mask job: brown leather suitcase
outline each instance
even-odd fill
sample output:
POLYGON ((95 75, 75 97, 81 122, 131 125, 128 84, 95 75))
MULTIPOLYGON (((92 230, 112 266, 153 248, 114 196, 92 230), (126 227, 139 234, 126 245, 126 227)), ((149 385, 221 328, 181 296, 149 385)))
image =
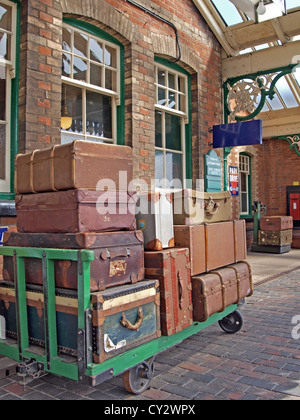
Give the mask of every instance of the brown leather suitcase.
POLYGON ((264 231, 260 230, 258 233, 258 244, 261 245, 271 245, 278 246, 290 244, 292 243, 293 232, 292 228, 288 230, 274 231, 264 231))
POLYGON ((191 283, 190 271, 189 252, 188 248, 175 248, 159 251, 145 252, 145 277, 148 279, 159 279, 161 306, 160 310, 161 314, 161 327, 162 335, 168 336, 178 332, 191 325, 193 321, 192 310, 191 283))
POLYGON ((15 190, 17 194, 42 192, 71 189, 114 190, 127 190, 128 183, 133 179, 133 164, 132 149, 127 146, 112 145, 100 143, 78 140, 76 140, 71 143, 62 145, 56 145, 51 148, 40 150, 36 150, 29 153, 17 155, 15 161, 15 190), (99 185, 97 181, 101 181, 99 185))
POLYGON ((126 285, 114 288, 110 288, 103 292, 93 293, 91 296, 92 316, 93 334, 93 357, 94 363, 101 363, 110 358, 161 336, 160 325, 160 309, 159 282, 156 280, 146 280, 135 285, 126 285))
POLYGON ((191 271, 192 276, 210 271, 217 268, 238 262, 247 258, 245 220, 238 220, 236 221, 231 221, 208 224, 204 224, 191 226, 178 225, 174 227, 175 246, 180 247, 186 247, 190 249, 191 271))
POLYGON ((192 289, 193 311, 193 320, 199 322, 204 322, 212 315, 219 312, 223 312, 226 308, 232 304, 236 304, 242 299, 253 294, 253 285, 250 265, 246 262, 239 262, 239 263, 219 269, 200 276, 196 276, 192 277, 192 289))
POLYGON ((293 229, 293 217, 291 216, 261 216, 260 223, 260 229, 264 231, 276 231, 293 229))
MULTIPOLYGON (((91 272, 90 276, 91 284, 91 291, 103 290, 113 286, 129 283, 135 283, 144 279, 144 248, 143 235, 140 230, 129 232, 90 233, 74 234, 47 234, 7 233, 4 238, 4 246, 73 249, 89 249, 94 251, 94 260, 90 264, 91 272)), ((55 261, 55 283, 57 288, 77 289, 77 262, 63 261, 55 261)), ((25 267, 26 283, 42 285, 42 264, 40 259, 30 258, 25 259, 25 267)), ((5 256, 3 263, 3 279, 7 281, 14 281, 13 261, 12 257, 5 256)))
POLYGON ((17 228, 19 232, 40 233, 71 233, 95 231, 136 230, 135 209, 136 201, 134 192, 128 192, 75 190, 71 190, 33 194, 25 194, 16 196, 17 224, 17 228))

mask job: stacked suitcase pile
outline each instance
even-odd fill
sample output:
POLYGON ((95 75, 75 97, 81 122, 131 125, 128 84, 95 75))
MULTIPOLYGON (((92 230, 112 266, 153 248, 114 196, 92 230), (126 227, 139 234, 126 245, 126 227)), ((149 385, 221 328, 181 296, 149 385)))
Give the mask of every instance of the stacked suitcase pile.
MULTIPOLYGON (((70 144, 16 156, 16 203, 18 232, 4 236, 4 246, 67 249, 88 249, 94 251, 94 260, 90 264, 91 301, 93 332, 93 362, 99 363, 124 351, 160 336, 159 285, 157 280, 146 280, 144 276, 144 246, 143 233, 136 229, 135 210, 136 202, 135 195, 126 189, 133 172, 132 150, 128 147, 77 141, 70 144)), ((58 345, 60 352, 75 355, 77 350, 77 261, 57 260, 55 264, 56 310, 58 345)), ((25 267, 29 336, 32 343, 43 346, 45 341, 42 284, 42 260, 33 258, 26 258, 25 267)), ((6 256, 4 260, 3 281, 0 286, 0 315, 5 318, 7 335, 13 337, 16 333, 14 275, 13 258, 6 256)))
POLYGON ((293 216, 261 216, 260 223, 260 229, 258 232, 258 245, 261 252, 280 253, 290 252, 293 239, 293 216))
POLYGON ((246 260, 246 237, 245 224, 243 220, 231 221, 231 198, 230 193, 211 194, 205 193, 201 194, 191 190, 183 190, 172 195, 164 193, 154 193, 142 197, 142 202, 148 202, 148 206, 152 205, 152 211, 144 211, 148 208, 140 203, 140 213, 137 218, 137 227, 143 230, 145 243, 145 273, 147 278, 159 278, 161 287, 161 326, 163 335, 170 335, 181 330, 196 321, 201 322, 206 321, 212 314, 224 311, 229 305, 234 304, 253 293, 251 269, 246 260))

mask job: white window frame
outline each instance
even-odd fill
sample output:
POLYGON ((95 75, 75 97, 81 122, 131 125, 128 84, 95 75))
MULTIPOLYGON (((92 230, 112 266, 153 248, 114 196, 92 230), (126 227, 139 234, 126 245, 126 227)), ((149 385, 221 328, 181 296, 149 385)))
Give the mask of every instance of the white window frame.
POLYGON ((9 60, 7 60, 0 56, 0 65, 1 69, 4 69, 6 81, 6 88, 5 111, 5 120, 0 120, 0 125, 4 125, 6 127, 5 134, 6 143, 5 148, 5 178, 0 180, 0 193, 11 193, 11 121, 11 82, 14 77, 15 79, 16 43, 16 33, 17 5, 7 0, 1 0, 0 3, 5 5, 11 7, 12 16, 11 17, 11 26, 12 26, 10 31, 2 29, 0 29, 0 33, 6 33, 11 36, 9 60))
POLYGON ((249 177, 251 172, 251 168, 250 167, 251 161, 250 156, 244 155, 239 155, 239 173, 240 181, 239 179, 240 191, 240 215, 249 215, 250 211, 249 204, 249 177), (246 193, 247 199, 247 211, 242 211, 242 195, 246 193), (241 178, 242 174, 246 174, 246 190, 242 192, 242 185, 241 178))
MULTIPOLYGON (((166 153, 169 152, 178 154, 182 156, 182 188, 186 188, 186 140, 185 125, 189 123, 189 116, 188 111, 189 107, 188 100, 188 77, 184 74, 156 62, 155 69, 155 86, 156 96, 155 111, 160 111, 162 114, 162 147, 155 146, 155 150, 163 152, 164 170, 164 178, 166 181, 166 153), (167 113, 175 115, 181 118, 181 149, 180 151, 169 149, 166 146, 165 116, 167 113), (159 88, 163 88, 167 92, 173 92, 176 96, 176 106, 178 107, 179 102, 178 97, 179 93, 184 99, 184 106, 186 113, 178 109, 170 108, 169 106, 158 104, 158 92, 159 88), (158 76, 159 70, 165 71, 166 75, 165 79, 167 84, 161 86, 158 81, 158 76), (169 73, 175 76, 175 89, 168 87, 168 75, 169 73), (180 92, 177 85, 178 77, 182 78, 185 84, 184 89, 185 93, 180 92)), ((165 185, 155 189, 160 189, 167 190, 166 185, 165 185)), ((178 190, 180 188, 173 188, 172 191, 178 190)))
MULTIPOLYGON (((62 76, 62 84, 67 84, 82 89, 82 115, 83 119, 82 121, 83 133, 68 132, 67 130, 61 130, 61 132, 70 137, 71 142, 74 138, 78 139, 116 144, 117 142, 117 108, 120 104, 120 92, 121 88, 120 75, 120 48, 119 46, 100 37, 89 33, 83 30, 78 29, 71 25, 63 24, 63 27, 72 31, 71 36, 72 51, 63 51, 71 56, 71 77, 62 76), (80 81, 73 78, 73 63, 74 57, 83 58, 74 53, 74 34, 77 33, 82 34, 90 39, 95 39, 101 42, 104 52, 106 45, 116 50, 116 69, 113 68, 102 63, 97 63, 102 72, 103 82, 102 84, 105 86, 105 68, 116 72, 116 90, 111 90, 91 84, 85 81, 80 81), (86 93, 87 91, 99 93, 109 97, 112 99, 112 138, 110 138, 95 136, 89 134, 86 129, 86 93)), ((89 78, 90 72, 90 63, 94 61, 90 57, 90 51, 88 48, 88 57, 84 58, 87 63, 87 73, 89 78)))

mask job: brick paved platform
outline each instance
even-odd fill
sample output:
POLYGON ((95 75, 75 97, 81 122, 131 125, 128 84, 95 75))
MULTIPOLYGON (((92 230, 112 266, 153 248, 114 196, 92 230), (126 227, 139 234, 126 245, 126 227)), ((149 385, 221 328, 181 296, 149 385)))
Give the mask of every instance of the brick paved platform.
POLYGON ((20 384, 18 376, 10 376, 0 380, 0 400, 120 400, 130 402, 141 400, 157 401, 164 400, 278 400, 300 400, 300 338, 296 339, 300 334, 300 269, 255 288, 254 294, 241 309, 245 322, 242 330, 234 335, 226 335, 216 324, 187 339, 179 345, 157 356, 155 363, 155 376, 151 382, 151 388, 139 396, 133 396, 124 390, 121 377, 116 377, 94 388, 86 386, 52 375, 48 375, 34 381, 24 389, 20 384), (293 317, 298 316, 297 324, 292 323, 293 317))

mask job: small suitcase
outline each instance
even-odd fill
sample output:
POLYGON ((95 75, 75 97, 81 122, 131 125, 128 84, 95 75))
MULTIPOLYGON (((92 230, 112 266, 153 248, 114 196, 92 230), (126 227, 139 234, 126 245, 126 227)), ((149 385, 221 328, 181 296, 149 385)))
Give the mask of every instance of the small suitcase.
POLYGON ((216 223, 187 226, 174 226, 175 246, 190 248, 191 273, 192 276, 210 271, 217 268, 238 262, 247 258, 245 220, 238 220, 236 221, 220 222, 216 223))
POLYGON ((293 229, 288 229, 290 230, 272 231, 263 231, 261 230, 257 233, 259 233, 258 238, 258 244, 261 245, 271 245, 278 246, 290 244, 292 243, 293 229))
MULTIPOLYGON (((143 235, 140 230, 129 232, 90 233, 74 234, 49 234, 5 233, 4 240, 4 246, 73 249, 88 249, 93 250, 95 255, 94 260, 90 264, 90 283, 91 291, 103 290, 110 287, 130 283, 135 283, 144 279, 144 252, 143 235)), ((56 287, 60 288, 77 290, 77 262, 73 261, 58 260, 54 262, 55 272, 55 281, 56 287)), ((43 285, 42 276, 42 263, 40 259, 30 258, 26 258, 25 263, 26 283, 43 285)), ((14 277, 13 258, 5 255, 3 263, 3 279, 7 281, 13 281, 14 277)))
POLYGON ((260 223, 260 229, 264 231, 276 231, 293 229, 293 217, 291 216, 261 216, 260 223))
POLYGON ((15 161, 15 190, 17 194, 43 192, 72 189, 111 190, 127 190, 127 186, 133 177, 133 164, 132 149, 127 146, 112 145, 100 143, 78 140, 76 140, 71 143, 62 145, 58 145, 42 150, 37 150, 24 154, 17 155, 15 161))
POLYGON ((77 190, 72 190, 20 195, 15 197, 17 213, 17 228, 19 232, 42 233, 71 233, 97 231, 136 230, 135 211, 136 201, 134 192, 97 191, 77 190))
MULTIPOLYGON (((73 355, 77 355, 78 313, 78 303, 76 294, 71 294, 67 296, 65 292, 61 293, 57 288, 55 300, 56 304, 56 317, 58 352, 64 354, 73 355)), ((27 285, 26 295, 27 307, 28 326, 29 344, 45 347, 45 328, 44 305, 44 296, 42 292, 42 287, 39 286, 27 285)), ((6 329, 6 338, 16 339, 17 335, 16 306, 15 308, 15 289, 13 283, 0 282, 0 315, 5 319, 6 329)))
POLYGON ((193 321, 192 312, 191 281, 190 273, 189 250, 186 248, 174 248, 168 250, 145 252, 145 275, 147 279, 159 279, 161 305, 160 309, 161 317, 161 327, 162 335, 168 336, 178 332, 191 325, 193 321))
POLYGON ((108 359, 133 348, 148 341, 152 340, 161 336, 160 325, 160 308, 159 285, 158 280, 146 280, 135 285, 127 285, 108 289, 103 292, 94 293, 91 295, 93 338, 94 345, 93 352, 93 357, 94 363, 101 363, 108 359))
POLYGON ((229 221, 231 218, 231 195, 229 191, 215 193, 201 192, 189 189, 183 189, 183 190, 173 193, 173 202, 174 224, 177 225, 193 225, 203 223, 213 223, 221 221, 229 221))
POLYGON ((230 266, 224 267, 217 271, 213 271, 203 275, 192 277, 193 320, 197 322, 204 322, 212 315, 219 312, 223 312, 226 308, 232 304, 236 304, 242 299, 253 294, 253 286, 251 268, 247 262, 241 262, 230 266))
POLYGON ((146 250, 160 250, 167 248, 174 247, 173 211, 172 208, 172 195, 168 193, 157 192, 146 194, 139 194, 137 198, 137 213, 136 217, 137 223, 137 228, 143 231, 145 247, 146 250))

